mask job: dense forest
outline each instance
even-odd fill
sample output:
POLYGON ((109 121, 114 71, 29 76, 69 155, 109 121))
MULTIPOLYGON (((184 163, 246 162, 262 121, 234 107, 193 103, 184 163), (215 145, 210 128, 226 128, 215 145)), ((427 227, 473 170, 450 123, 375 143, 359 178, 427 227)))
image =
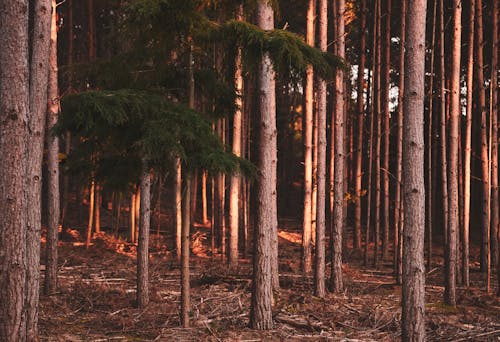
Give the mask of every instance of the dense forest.
POLYGON ((499 0, 99 0, 0 0, 0 277, 0 341, 272 341, 276 340, 403 341, 497 341, 500 337, 499 64, 499 0))

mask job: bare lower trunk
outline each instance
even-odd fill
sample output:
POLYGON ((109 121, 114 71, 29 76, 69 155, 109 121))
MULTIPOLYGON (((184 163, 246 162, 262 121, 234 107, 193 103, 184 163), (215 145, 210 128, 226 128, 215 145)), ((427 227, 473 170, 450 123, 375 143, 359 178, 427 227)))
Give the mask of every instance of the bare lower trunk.
POLYGON ((207 190, 207 176, 208 176, 206 171, 205 170, 202 174, 202 188, 201 192, 202 200, 202 222, 205 226, 208 222, 208 211, 207 190))
POLYGON ((135 219, 135 206, 136 202, 135 197, 135 193, 133 193, 131 194, 130 205, 130 229, 129 233, 130 237, 130 242, 133 243, 134 241, 135 232, 136 228, 135 219))
POLYGON ((89 190, 89 203, 88 218, 88 222, 86 236, 86 248, 89 248, 91 241, 92 237, 93 219, 94 215, 95 195, 95 181, 93 180, 92 179, 91 184, 89 190))
POLYGON ((190 206, 190 196, 189 198, 191 183, 191 176, 186 174, 185 179, 185 188, 183 193, 182 208, 182 219, 181 254, 181 323, 184 328, 188 328, 190 324, 189 316, 191 308, 190 307, 190 268, 189 264, 190 250, 189 244, 190 228, 190 215, 191 211, 190 206))
POLYGON ((175 243, 177 255, 178 260, 180 261, 181 255, 181 242, 182 220, 182 189, 181 166, 181 162, 179 158, 176 158, 175 164, 175 185, 174 183, 175 191, 175 206, 176 220, 175 243))
POLYGON ((404 118, 403 167, 403 183, 404 205, 405 212, 412 213, 405 216, 403 260, 402 315, 402 341, 425 341, 425 322, 424 318, 425 306, 425 273, 424 250, 425 224, 425 196, 424 173, 424 102, 425 56, 426 0, 413 0, 408 3, 408 17, 413 19, 407 22, 406 31, 407 39, 405 57, 404 118))
POLYGON ((149 253, 150 219, 151 212, 150 205, 150 200, 151 180, 150 171, 148 167, 147 161, 143 160, 143 170, 140 181, 141 196, 140 205, 140 228, 138 241, 137 260, 137 304, 139 308, 145 308, 149 302, 149 253))
POLYGON ((95 216, 95 232, 98 233, 100 232, 100 225, 101 221, 100 216, 100 210, 102 199, 101 192, 101 188, 98 184, 95 189, 95 208, 94 212, 95 216))

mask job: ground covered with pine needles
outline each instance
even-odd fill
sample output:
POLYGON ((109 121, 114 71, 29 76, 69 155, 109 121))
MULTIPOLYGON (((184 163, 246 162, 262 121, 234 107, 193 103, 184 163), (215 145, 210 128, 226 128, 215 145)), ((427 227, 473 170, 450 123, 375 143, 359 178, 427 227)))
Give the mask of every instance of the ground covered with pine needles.
MULTIPOLYGON (((179 326, 180 280, 179 266, 170 246, 171 236, 151 240, 151 303, 145 310, 135 309, 135 260, 136 246, 101 232, 97 235, 92 246, 87 251, 77 230, 69 229, 61 234, 60 251, 59 291, 56 295, 41 298, 40 313, 40 335, 42 341, 295 341, 309 340, 358 341, 400 341, 400 305, 401 287, 395 284, 389 262, 378 269, 362 266, 360 257, 354 253, 346 253, 347 262, 344 267, 345 291, 341 294, 327 294, 325 299, 314 298, 312 277, 305 277, 300 274, 300 225, 292 220, 283 220, 280 224, 280 278, 281 290, 275 294, 275 329, 270 331, 256 331, 248 328, 252 268, 250 259, 243 259, 238 269, 230 271, 221 260, 220 255, 212 257, 208 249, 210 228, 197 227, 191 241, 193 250, 191 266, 192 306, 191 328, 184 329, 179 326)), ((434 268, 429 271, 426 290, 426 324, 428 341, 500 341, 500 299, 481 290, 481 277, 476 263, 471 268, 472 288, 458 288, 458 307, 452 308, 443 304, 442 257, 437 250, 434 268)))

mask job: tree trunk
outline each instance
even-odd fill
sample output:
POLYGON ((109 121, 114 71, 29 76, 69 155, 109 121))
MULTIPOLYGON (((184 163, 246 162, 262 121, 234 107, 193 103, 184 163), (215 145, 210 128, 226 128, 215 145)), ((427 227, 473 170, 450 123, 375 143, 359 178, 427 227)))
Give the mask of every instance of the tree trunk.
POLYGON ((448 234, 445 257, 446 278, 445 289, 445 303, 452 306, 456 306, 456 273, 457 251, 457 242, 458 220, 459 215, 458 208, 458 161, 459 145, 460 103, 460 71, 461 49, 461 13, 462 11, 461 0, 454 0, 453 7, 453 32, 452 51, 451 86, 450 120, 449 153, 448 177, 449 209, 448 234))
POLYGON ((93 217, 94 217, 95 195, 95 181, 91 179, 91 184, 89 190, 89 201, 88 218, 88 222, 86 236, 86 248, 88 249, 90 245, 92 238, 93 217))
MULTIPOLYGON (((314 76, 313 67, 309 65, 306 72, 305 97, 305 112, 303 120, 304 148, 304 200, 303 223, 302 248, 302 257, 301 264, 303 273, 307 274, 311 273, 312 267, 312 197, 313 153, 313 128, 314 76)), ((314 30, 316 13, 316 0, 309 0, 307 15, 306 41, 309 46, 314 46, 314 40, 315 34, 314 30)))
POLYGON ((406 0, 402 0, 401 3, 401 19, 400 42, 400 58, 398 86, 399 90, 398 95, 397 132, 396 171, 395 204, 394 214, 395 236, 395 243, 394 245, 395 251, 394 270, 396 279, 396 283, 401 284, 402 278, 402 238, 402 233, 403 227, 401 218, 403 210, 402 205, 402 197, 401 193, 402 181, 402 161, 403 139, 403 101, 405 73, 405 65, 406 25, 406 0))
MULTIPOLYGON (((326 133, 327 129, 326 122, 327 98, 326 81, 320 77, 318 84, 318 143, 317 147, 318 153, 317 182, 317 207, 316 230, 315 276, 314 279, 314 292, 317 297, 324 298, 325 294, 325 254, 326 206, 326 160, 327 138, 326 133)), ((320 49, 325 52, 327 51, 327 31, 328 23, 327 0, 320 0, 319 9, 319 41, 320 49)))
POLYGON ((100 211, 102 200, 101 188, 98 184, 95 188, 95 232, 98 233, 101 231, 100 225, 101 221, 100 216, 100 211))
POLYGON ((2 11, 0 11, 0 61, 1 74, 0 81, 0 112, 2 124, 0 130, 0 159, 2 163, 0 170, 0 211, 2 215, 0 222, 0 299, 0 340, 11 342, 26 340, 26 318, 23 312, 27 283, 25 265, 27 261, 26 230, 27 221, 26 216, 25 179, 27 162, 25 154, 27 145, 28 131, 27 127, 29 111, 28 27, 28 1, 10 1, 2 3, 2 11))
POLYGON ((408 3, 408 17, 413 19, 406 24, 406 35, 407 39, 405 57, 404 115, 403 170, 403 176, 404 210, 411 215, 405 215, 403 263, 402 312, 402 341, 425 341, 425 322, 424 318, 425 306, 425 273, 424 250, 425 224, 425 196, 424 173, 424 118, 425 50, 426 10, 427 0, 413 0, 408 3))
MULTIPOLYGON (((251 326, 255 329, 262 329, 267 330, 273 328, 272 313, 273 290, 274 280, 277 276, 273 274, 273 259, 277 246, 274 241, 277 230, 276 172, 277 149, 276 122, 276 111, 274 69, 269 54, 265 52, 259 67, 258 76, 260 136, 259 141, 259 167, 260 171, 257 184, 257 205, 254 247, 254 257, 253 286, 250 318, 251 326)), ((259 0, 257 3, 256 16, 259 27, 265 30, 270 30, 274 28, 274 12, 268 0, 259 0)))
POLYGON ((136 229, 135 218, 135 206, 136 202, 135 197, 136 196, 135 192, 132 192, 130 202, 130 228, 130 233, 129 231, 130 237, 130 242, 133 243, 134 243, 134 238, 136 229))
POLYGON ((464 151, 464 201, 462 243, 462 251, 463 255, 462 260, 462 270, 463 284, 469 288, 469 238, 470 216, 471 176, 471 142, 472 122, 473 100, 473 86, 474 52, 474 38, 475 32, 474 28, 475 16, 475 0, 470 0, 469 17, 468 25, 469 29, 468 38, 468 54, 467 77, 467 98, 466 119, 464 151))
POLYGON ((174 186, 175 190, 175 202, 176 224, 176 234, 175 243, 177 255, 179 262, 181 258, 181 243, 182 221, 182 176, 181 163, 180 158, 176 158, 175 163, 175 182, 174 186))
POLYGON ((136 186, 135 205, 134 207, 135 211, 135 231, 133 243, 138 243, 138 238, 141 227, 140 214, 141 194, 141 190, 140 186, 136 186))
POLYGON ((142 164, 143 169, 140 181, 141 196, 140 203, 140 226, 138 242, 137 257, 137 304, 139 308, 145 308, 149 302, 149 246, 150 224, 150 217, 151 213, 150 202, 151 179, 150 172, 147 161, 143 159, 142 164))
MULTIPOLYGON (((335 153, 334 166, 335 172, 334 195, 333 229, 332 232, 332 253, 331 272, 330 287, 332 291, 338 293, 343 291, 342 260, 342 242, 344 215, 344 164, 345 160, 344 143, 344 74, 343 70, 339 68, 336 72, 336 91, 335 114, 335 153)), ((344 17, 345 7, 345 0, 338 0, 337 17, 334 19, 337 26, 336 32, 337 48, 338 57, 345 58, 345 21, 344 17)))
POLYGON ((47 243, 46 245, 45 294, 54 294, 57 290, 57 255, 58 233, 60 214, 59 164, 59 139, 50 132, 57 123, 60 108, 58 78, 57 43, 56 1, 52 0, 52 13, 50 59, 48 89, 47 124, 47 148, 48 152, 47 157, 48 171, 47 169, 48 208, 47 243))
MULTIPOLYGON (((229 251, 229 263, 231 267, 237 266, 238 262, 239 211, 240 185, 240 175, 231 175, 229 209, 230 228, 229 251)), ((235 73, 234 77, 235 89, 237 94, 235 106, 236 106, 236 111, 233 120, 233 131, 232 152, 237 156, 241 156, 242 115, 243 104, 242 99, 243 94, 242 57, 242 53, 241 48, 238 48, 235 64, 235 73)), ((243 5, 240 4, 237 15, 237 20, 243 20, 243 5)))
POLYGON ((356 196, 355 209, 355 214, 354 245, 357 250, 361 250, 361 218, 362 200, 361 202, 362 194, 363 162, 363 144, 364 122, 364 90, 365 82, 364 78, 366 55, 366 0, 361 0, 361 11, 360 15, 361 25, 360 50, 357 79, 357 103, 358 125, 356 147, 356 159, 355 182, 355 192, 356 196))
POLYGON ((207 190, 207 175, 208 177, 207 171, 203 171, 202 176, 202 188, 201 192, 202 200, 202 220, 204 226, 208 223, 208 211, 207 190))
POLYGON ((384 129, 384 147, 383 180, 383 227, 384 231, 382 251, 382 256, 383 260, 387 260, 389 255, 389 225, 390 227, 389 216, 390 209, 389 206, 389 182, 390 136, 390 113, 389 106, 390 79, 391 57, 390 49, 391 45, 391 0, 386 0, 385 26, 384 29, 385 33, 384 46, 385 50, 384 55, 385 59, 383 65, 384 80, 383 99, 384 109, 383 107, 384 129))
POLYGON ((182 206, 182 216, 181 257, 181 323, 184 328, 188 328, 190 324, 189 316, 190 310, 190 268, 189 264, 190 250, 189 242, 190 236, 190 216, 191 212, 190 203, 191 203, 189 195, 191 191, 191 176, 187 174, 185 176, 185 188, 183 193, 182 206))

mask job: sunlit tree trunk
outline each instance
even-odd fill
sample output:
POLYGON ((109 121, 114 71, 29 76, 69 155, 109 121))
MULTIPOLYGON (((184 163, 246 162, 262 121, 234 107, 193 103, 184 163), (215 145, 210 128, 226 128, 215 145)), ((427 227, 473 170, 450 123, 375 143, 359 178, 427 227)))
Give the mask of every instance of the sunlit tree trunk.
POLYGON ((100 210, 102 198, 101 188, 98 184, 95 188, 95 208, 94 212, 95 216, 95 232, 98 233, 100 232, 100 225, 101 221, 100 216, 100 210))
POLYGON ((182 220, 182 176, 181 163, 180 158, 176 158, 175 163, 175 181, 174 185, 175 193, 175 202, 176 224, 176 234, 175 243, 177 255, 178 260, 180 261, 181 255, 181 242, 182 220))
MULTIPOLYGON (((257 205, 254 246, 254 257, 253 286, 250 319, 251 326, 256 329, 272 329, 273 325, 272 314, 273 290, 274 281, 277 281, 277 273, 273 274, 273 259, 277 249, 277 216, 276 185, 277 138, 276 127, 275 73, 269 54, 264 53, 258 69, 259 115, 260 136, 259 141, 259 167, 260 171, 257 182, 257 205)), ((274 12, 268 0, 259 0, 257 4, 256 15, 258 26, 266 31, 274 28, 274 12)))
POLYGON ((134 244, 134 238, 136 229, 135 216, 135 206, 136 202, 135 195, 136 197, 135 190, 133 190, 130 200, 130 209, 129 214, 130 212, 129 219, 130 229, 129 233, 130 237, 130 242, 134 244))
POLYGON ((140 181, 141 196, 140 205, 140 226, 138 242, 137 257, 137 304, 139 308, 145 308, 149 302, 149 245, 151 205, 150 201, 151 179, 150 172, 147 161, 143 159, 142 164, 143 169, 140 181))
POLYGON ((442 222, 444 234, 445 245, 446 247, 448 234, 447 235, 448 217, 448 190, 447 167, 447 151, 446 112, 446 94, 445 92, 446 88, 445 65, 445 34, 444 11, 444 0, 440 0, 440 6, 439 10, 440 20, 440 37, 439 41, 440 51, 440 70, 439 68, 440 76, 440 120, 441 161, 442 205, 442 222))
POLYGON ((448 176, 449 209, 448 234, 445 257, 446 278, 445 289, 445 302, 449 305, 456 306, 456 273, 457 251, 457 242, 458 220, 459 215, 458 208, 458 153, 460 152, 459 145, 460 105, 460 71, 461 49, 461 17, 462 9, 461 0, 454 0, 453 7, 453 29, 452 52, 451 81, 450 125, 449 138, 449 163, 448 167, 449 177, 448 176))
POLYGON ((405 68, 404 105, 403 178, 404 210, 410 214, 405 216, 403 262, 402 313, 402 341, 425 341, 425 322, 424 318, 425 306, 425 273, 424 250, 425 224, 424 146, 424 115, 425 49, 426 11, 427 0, 414 0, 408 2, 408 18, 411 18, 406 25, 406 35, 407 39, 405 55, 405 68))
POLYGON ((467 288, 469 285, 469 238, 470 216, 471 176, 471 142, 472 122, 473 100, 473 82, 474 48, 474 38, 475 32, 474 28, 475 16, 475 0, 470 0, 469 16, 468 23, 469 30, 468 37, 468 45, 467 86, 467 100, 464 151, 464 201, 462 243, 462 251, 463 255, 462 260, 462 271, 463 283, 467 288))
POLYGON ((205 226, 208 222, 208 211, 207 190, 207 179, 208 175, 206 171, 203 171, 202 176, 202 187, 201 191, 202 201, 202 221, 205 226))
POLYGON ((361 10, 360 14, 361 26, 360 49, 360 54, 358 66, 357 81, 357 111, 358 121, 356 147, 355 193, 356 194, 355 213, 354 245, 357 250, 361 250, 361 212, 362 208, 361 204, 362 192, 363 166, 363 144, 364 122, 364 90, 365 84, 364 75, 365 71, 366 51, 366 0, 361 0, 361 10))
POLYGON ((86 248, 88 249, 90 245, 92 238, 93 218, 94 218, 95 196, 95 182, 92 178, 89 190, 89 203, 88 218, 88 222, 86 236, 86 248))
MULTIPOLYGON (((336 89, 335 116, 335 120, 334 124, 335 130, 335 156, 334 161, 335 165, 334 202, 333 223, 331 247, 332 247, 332 254, 330 287, 332 291, 337 293, 343 291, 342 258, 342 246, 344 214, 344 171, 345 156, 344 143, 344 85, 344 73, 342 69, 337 69, 336 74, 336 81, 335 85, 336 89)), ((335 19, 336 26, 337 53, 339 57, 345 58, 345 21, 344 17, 345 7, 345 0, 338 0, 337 5, 337 16, 335 19)))
POLYGON ((191 212, 190 205, 191 203, 189 195, 191 191, 191 176, 185 173, 185 185, 182 202, 182 220, 181 253, 181 322, 183 327, 185 328, 189 327, 190 323, 189 317, 190 307, 190 271, 189 262, 190 250, 189 245, 190 223, 191 225, 190 218, 191 212))
POLYGON ((58 79, 57 38, 56 5, 56 1, 52 0, 51 40, 49 68, 47 119, 47 164, 48 216, 46 254, 45 285, 44 290, 46 294, 52 294, 56 292, 57 288, 57 255, 58 233, 60 214, 59 164, 59 139, 53 135, 51 131, 57 122, 60 110, 58 79))
MULTIPOLYGON (((326 156, 327 142, 326 131, 327 131, 326 122, 327 100, 326 81, 320 77, 318 84, 318 143, 317 147, 318 153, 317 182, 317 208, 316 231, 315 275, 314 282, 314 294, 322 299, 325 295, 325 254, 326 206, 326 156)), ((319 9, 319 44, 322 51, 327 51, 327 27, 328 23, 327 0, 320 0, 319 9)))
POLYGON ((396 176, 395 199, 394 217, 395 233, 395 243, 394 245, 395 251, 394 270, 397 284, 401 284, 402 278, 402 232, 403 228, 401 219, 402 213, 402 197, 401 193, 402 183, 402 161, 403 139, 403 102, 405 71, 405 65, 406 25, 406 0, 402 0, 401 3, 401 18, 400 41, 399 70, 398 89, 398 105, 396 142, 397 140, 396 163, 396 176))

